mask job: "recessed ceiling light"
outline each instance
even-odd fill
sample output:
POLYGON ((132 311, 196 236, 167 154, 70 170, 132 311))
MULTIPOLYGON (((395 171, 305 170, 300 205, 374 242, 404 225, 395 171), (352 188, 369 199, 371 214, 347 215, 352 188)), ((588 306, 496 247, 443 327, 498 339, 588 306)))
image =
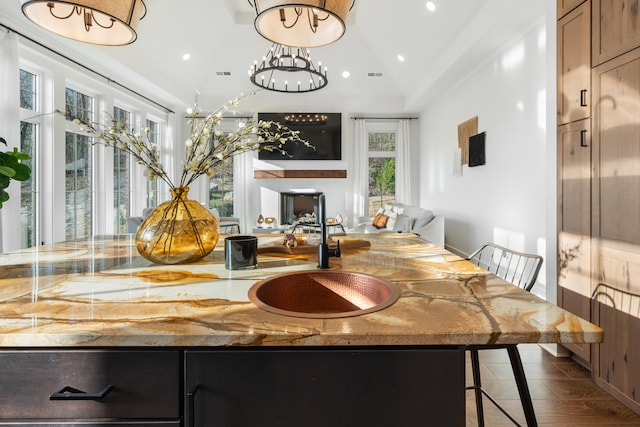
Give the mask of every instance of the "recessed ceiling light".
POLYGON ((427 1, 426 6, 427 10, 431 12, 434 12, 436 9, 436 4, 431 1, 427 1))
POLYGON ((343 78, 349 78, 350 76, 350 72, 346 70, 342 73, 343 78))
POLYGON ((184 61, 188 61, 191 57, 191 54, 189 53, 185 53, 182 57, 182 58, 184 61))
POLYGON ((403 55, 399 54, 397 56, 398 61, 403 62, 405 61, 405 57, 403 55))

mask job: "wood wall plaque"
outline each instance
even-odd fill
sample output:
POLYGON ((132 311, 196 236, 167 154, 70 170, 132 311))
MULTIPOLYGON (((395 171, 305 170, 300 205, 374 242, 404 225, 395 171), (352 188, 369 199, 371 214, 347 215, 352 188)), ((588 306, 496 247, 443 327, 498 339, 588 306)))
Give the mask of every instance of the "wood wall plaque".
POLYGON ((460 149, 461 153, 461 164, 467 164, 469 157, 469 138, 474 135, 478 134, 478 116, 474 117, 458 125, 458 145, 460 149))
POLYGON ((347 178, 347 170, 254 170, 254 178, 259 179, 282 178, 347 178))

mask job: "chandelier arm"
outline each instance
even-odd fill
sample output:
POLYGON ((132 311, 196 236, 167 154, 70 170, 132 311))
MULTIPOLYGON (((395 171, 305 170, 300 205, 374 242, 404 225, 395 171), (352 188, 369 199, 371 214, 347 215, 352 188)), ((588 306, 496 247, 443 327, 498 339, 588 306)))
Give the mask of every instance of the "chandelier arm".
POLYGON ((293 7, 296 17, 293 23, 289 26, 287 26, 286 22, 286 18, 284 8, 279 9, 280 17, 281 22, 284 28, 289 29, 295 26, 303 12, 303 8, 301 8, 293 7))
POLYGON ((309 27, 311 31, 314 35, 317 31, 318 24, 317 23, 317 15, 314 13, 309 9, 307 9, 307 15, 309 27))
MULTIPOLYGON (((325 17, 324 18, 320 18, 319 15, 314 13, 314 16, 316 20, 320 21, 324 21, 328 20, 331 15, 329 12, 327 12, 325 17)), ((324 0, 323 2, 322 0, 322 5, 320 6, 320 10, 326 10, 326 0, 324 0)), ((311 9, 307 9, 308 11, 311 9)), ((353 2, 352 5, 353 7, 353 2)))
POLYGON ((75 13, 79 15, 81 15, 82 11, 80 6, 73 6, 71 10, 68 15, 64 16, 59 16, 55 14, 53 10, 55 6, 52 2, 47 4, 50 13, 54 18, 58 19, 65 20, 72 16, 75 13))
MULTIPOLYGON (((115 19, 109 17, 110 21, 110 25, 106 26, 101 24, 96 18, 93 12, 94 11, 89 11, 88 15, 89 14, 91 19, 95 24, 104 29, 109 29, 113 27, 115 23, 115 19)), ((85 28, 87 27, 87 23, 85 22, 85 28)), ((87 13, 85 9, 85 14, 87 13)), ((86 21, 86 17, 85 20, 86 21)))

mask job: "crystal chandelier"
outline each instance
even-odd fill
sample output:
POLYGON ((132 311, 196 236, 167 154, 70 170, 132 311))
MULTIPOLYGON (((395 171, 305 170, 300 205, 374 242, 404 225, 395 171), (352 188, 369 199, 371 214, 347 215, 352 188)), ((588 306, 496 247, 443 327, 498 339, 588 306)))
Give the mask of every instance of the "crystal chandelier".
POLYGON ((22 0, 22 11, 27 18, 38 25, 58 35, 75 40, 100 45, 123 45, 131 43, 137 38, 135 29, 139 21, 146 14, 146 7, 143 0, 76 0, 72 1, 64 0, 22 0))
POLYGON ((274 91, 288 93, 301 93, 315 91, 321 89, 327 85, 327 67, 323 69, 319 61, 317 68, 313 63, 308 49, 273 44, 268 53, 261 62, 255 61, 249 70, 249 76, 252 83, 261 88, 274 91))
POLYGON ((257 16, 254 23, 256 29, 262 36, 271 41, 282 45, 308 48, 322 46, 332 43, 341 38, 346 29, 345 22, 347 14, 353 7, 355 0, 297 0, 293 2, 278 0, 248 0, 249 4, 255 9, 257 16))

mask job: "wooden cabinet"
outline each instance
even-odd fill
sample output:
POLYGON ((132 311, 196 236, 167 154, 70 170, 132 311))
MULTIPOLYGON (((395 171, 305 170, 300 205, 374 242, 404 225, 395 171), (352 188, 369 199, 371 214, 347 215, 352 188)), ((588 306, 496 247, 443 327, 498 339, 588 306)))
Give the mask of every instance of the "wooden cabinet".
POLYGON ((588 0, 562 16, 573 3, 567 0, 558 0, 558 98, 558 293, 558 302, 564 308, 604 328, 604 343, 591 346, 566 345, 568 349, 591 368, 595 382, 639 414, 640 412, 640 318, 640 0, 588 0), (583 90, 585 76, 576 70, 586 69, 585 45, 591 53, 589 110, 578 108, 577 91, 583 90), (591 12, 591 31, 587 28, 591 12))
POLYGON ((604 306, 599 304, 595 306, 594 319, 605 331, 605 341, 596 347, 593 369, 598 383, 640 414, 640 354, 640 321, 639 296, 625 303, 616 293, 627 293, 640 296, 640 47, 595 68, 593 73, 594 95, 598 103, 593 120, 594 179, 592 232, 593 236, 593 285, 604 284, 609 288, 607 299, 611 304, 604 306))
POLYGON ((601 64, 640 45, 640 21, 639 0, 593 0, 593 39, 592 43, 593 61, 594 66, 601 64))
POLYGON ((594 138, 596 182, 594 188, 594 235, 605 241, 613 241, 626 242, 640 248, 640 56, 640 50, 634 50, 594 69, 593 81, 597 103, 596 113, 594 117, 594 138))
MULTIPOLYGON (((586 119, 566 124, 558 127, 557 149, 558 174, 558 304, 569 311, 585 319, 590 319, 591 275, 591 157, 590 119, 586 119)), ((590 344, 565 344, 564 346, 575 354, 586 363, 590 363, 590 344)))
POLYGON ((464 347, 409 348, 365 349, 361 348, 311 349, 221 350, 185 351, 185 405, 186 411, 185 426, 192 427, 283 425, 312 427, 390 426, 417 426, 430 425, 463 426, 465 422, 464 365, 464 347))
POLYGON ((557 17, 560 18, 572 10, 577 6, 584 2, 586 0, 557 0, 557 17))
POLYGON ((128 422, 143 426, 180 426, 180 392, 181 388, 180 355, 178 351, 163 351, 47 350, 0 351, 0 415, 2 424, 24 425, 27 421, 41 425, 121 425, 128 422))
POLYGON ((591 113, 590 109, 591 103, 590 99, 591 93, 590 81, 591 75, 591 54, 590 41, 591 23, 590 2, 586 1, 578 7, 558 21, 557 30, 557 118, 558 124, 563 124, 589 117, 591 113))

